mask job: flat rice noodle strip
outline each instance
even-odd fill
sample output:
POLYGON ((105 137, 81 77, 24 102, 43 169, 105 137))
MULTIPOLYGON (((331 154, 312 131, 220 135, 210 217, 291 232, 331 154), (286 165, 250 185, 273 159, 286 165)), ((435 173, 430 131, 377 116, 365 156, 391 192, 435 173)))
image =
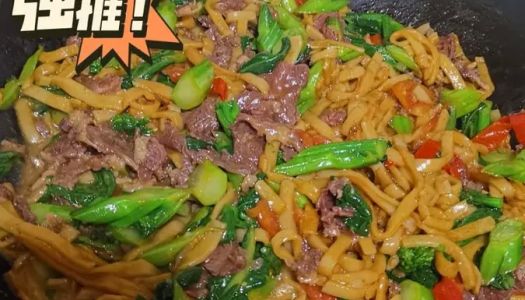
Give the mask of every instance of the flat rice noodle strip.
POLYGON ((171 97, 173 89, 169 86, 159 82, 150 81, 150 80, 137 79, 133 81, 134 85, 138 87, 149 91, 164 98, 172 100, 171 99, 171 97))
POLYGON ((61 236, 46 228, 34 225, 26 222, 10 214, 5 208, 0 206, 0 228, 10 233, 16 237, 25 240, 33 240, 41 245, 45 245, 50 249, 52 249, 64 257, 69 258, 73 261, 80 267, 84 269, 94 268, 96 264, 92 261, 87 259, 80 251, 61 236))
POLYGON ((126 300, 131 299, 129 300, 136 299, 137 298, 124 296, 118 295, 112 295, 106 294, 101 296, 95 299, 98 300, 126 300))
POLYGON ((133 281, 146 287, 151 290, 152 290, 160 283, 172 277, 172 273, 163 273, 158 275, 145 277, 134 278, 133 281))
POLYGON ((160 274, 160 272, 155 266, 144 260, 140 259, 141 260, 130 261, 128 262, 124 261, 103 265, 90 270, 90 273, 95 274, 117 274, 122 277, 128 278, 132 277, 151 276, 160 274))
POLYGON ((42 278, 42 272, 37 271, 34 264, 36 262, 34 257, 25 257, 20 264, 15 263, 11 270, 5 274, 5 278, 11 286, 22 299, 41 300, 48 300, 46 293, 46 278, 42 278))
POLYGON ((50 92, 38 86, 33 85, 21 91, 23 94, 35 99, 40 102, 51 107, 66 113, 70 113, 74 110, 71 104, 71 99, 65 98, 67 97, 57 95, 50 92))
POLYGON ((79 83, 72 79, 55 76, 52 76, 51 79, 52 83, 56 85, 62 89, 68 94, 82 101, 88 105, 95 108, 101 109, 105 109, 120 110, 124 109, 123 104, 123 97, 119 95, 104 95, 98 94, 92 91, 83 85, 79 83))
POLYGON ((39 61, 43 63, 50 63, 60 61, 66 58, 67 57, 71 57, 77 55, 79 51, 79 47, 75 44, 71 44, 57 49, 55 50, 41 53, 39 57, 39 61))
POLYGON ((81 269, 67 264, 68 262, 66 259, 53 249, 46 249, 35 240, 27 239, 23 239, 22 241, 26 247, 30 249, 33 254, 41 260, 59 272, 85 286, 102 290, 110 293, 134 297, 139 294, 147 297, 150 293, 145 287, 139 286, 135 283, 129 280, 112 275, 100 274, 92 274, 94 275, 83 274, 86 270, 81 271, 81 269))

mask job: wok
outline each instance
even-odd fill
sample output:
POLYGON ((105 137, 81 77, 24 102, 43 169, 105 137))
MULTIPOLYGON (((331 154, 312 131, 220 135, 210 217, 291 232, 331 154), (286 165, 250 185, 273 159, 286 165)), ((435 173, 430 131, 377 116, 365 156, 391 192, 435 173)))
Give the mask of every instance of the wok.
MULTIPOLYGON (((485 56, 497 91, 491 98, 504 114, 525 109, 525 29, 525 1, 517 0, 354 0, 351 7, 357 11, 372 11, 388 13, 404 24, 418 25, 428 21, 441 34, 455 32, 459 36, 466 53, 470 57, 476 55, 485 56)), ((37 44, 44 44, 47 50, 58 46, 64 38, 42 39, 20 37, 18 30, 21 20, 16 20, 10 16, 12 0, 0 0, 0 35, 2 39, 0 49, 0 86, 11 76, 18 73, 25 60, 35 49, 37 44)), ((20 134, 17 127, 13 110, 0 113, 0 140, 5 138, 20 139, 20 134)), ((4 282, 0 280, 0 299, 16 299, 9 290, 4 282)), ((8 270, 8 264, 0 259, 0 274, 8 270)))

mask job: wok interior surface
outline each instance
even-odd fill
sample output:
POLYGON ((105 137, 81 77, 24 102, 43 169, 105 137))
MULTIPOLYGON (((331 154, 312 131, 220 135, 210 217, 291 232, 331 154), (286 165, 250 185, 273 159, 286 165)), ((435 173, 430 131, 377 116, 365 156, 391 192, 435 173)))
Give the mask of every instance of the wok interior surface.
MULTIPOLYGON (((468 56, 475 54, 486 57, 492 77, 497 89, 491 99, 505 114, 525 108, 525 18, 521 17, 525 14, 525 1, 513 0, 465 0, 461 1, 449 0, 354 0, 351 7, 357 11, 372 11, 388 13, 402 23, 410 25, 418 25, 428 22, 441 34, 452 32, 457 33, 468 56)), ((24 61, 34 50, 37 44, 44 44, 47 49, 56 47, 62 42, 61 38, 38 39, 21 37, 17 31, 20 26, 20 20, 15 21, 10 15, 12 1, 0 1, 0 34, 3 40, 0 49, 0 81, 1 85, 11 76, 18 73, 24 61)), ((7 138, 20 139, 13 110, 0 112, 0 140, 7 138)), ((0 281, 0 299, 13 299, 14 297, 9 291, 5 282, 0 281)), ((8 269, 8 265, 0 261, 0 269, 2 273, 8 269)))

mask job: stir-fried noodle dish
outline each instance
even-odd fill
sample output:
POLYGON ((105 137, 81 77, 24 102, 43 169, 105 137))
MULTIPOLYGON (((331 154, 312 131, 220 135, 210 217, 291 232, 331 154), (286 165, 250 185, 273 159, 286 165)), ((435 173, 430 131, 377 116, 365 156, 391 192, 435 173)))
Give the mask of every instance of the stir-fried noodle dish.
POLYGON ((314 299, 400 299, 405 300, 522 299, 525 292, 525 267, 522 263, 525 183, 525 112, 503 116, 490 100, 494 89, 484 57, 467 57, 456 34, 439 35, 430 25, 404 26, 386 14, 352 12, 346 0, 269 1, 244 0, 162 1, 157 11, 177 33, 184 46, 182 51, 154 50, 150 61, 133 55, 129 73, 115 59, 95 62, 78 74, 75 70, 80 38, 71 36, 61 49, 38 49, 27 61, 21 73, 7 81, 0 94, 0 108, 15 110, 22 140, 2 140, 0 156, 0 220, 0 251, 11 267, 4 277, 19 298, 32 300, 99 299, 314 299))

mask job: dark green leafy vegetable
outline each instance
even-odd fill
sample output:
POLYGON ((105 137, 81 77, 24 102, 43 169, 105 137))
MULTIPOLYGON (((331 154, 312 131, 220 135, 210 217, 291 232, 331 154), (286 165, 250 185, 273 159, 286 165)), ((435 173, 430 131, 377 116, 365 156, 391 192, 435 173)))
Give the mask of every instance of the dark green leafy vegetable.
POLYGON ((478 207, 490 207, 502 209, 503 205, 503 198, 492 197, 488 195, 475 190, 463 189, 460 195, 460 200, 466 200, 470 204, 474 205, 478 207))
POLYGON ((455 220, 453 228, 458 228, 478 220, 489 216, 497 220, 501 217, 502 213, 501 209, 496 208, 484 207, 480 207, 482 208, 477 208, 474 212, 467 216, 461 219, 455 220))
POLYGON ((284 158, 284 152, 280 149, 279 149, 276 160, 276 165, 280 165, 286 162, 286 160, 284 158))
POLYGON ((308 0, 297 9, 297 13, 308 14, 312 14, 326 12, 334 12, 344 7, 348 4, 348 0, 333 0, 329 1, 321 0, 308 0))
POLYGON ((378 162, 384 159, 389 144, 386 140, 378 139, 372 139, 368 140, 362 140, 346 142, 341 142, 319 145, 308 148, 300 152, 289 161, 276 167, 274 171, 290 176, 295 176, 327 169, 348 169, 364 167, 378 162))
POLYGON ((176 275, 176 279, 179 284, 184 288, 187 288, 194 284, 198 281, 201 276, 203 272, 203 268, 196 266, 192 267, 190 267, 181 271, 176 275))
POLYGON ((337 200, 336 205, 342 207, 347 208, 351 208, 355 211, 352 217, 346 217, 342 219, 347 228, 351 229, 355 233, 362 236, 369 236, 369 227, 372 221, 372 217, 370 209, 368 205, 364 200, 360 194, 353 185, 348 184, 343 187, 343 193, 341 198, 337 200))
POLYGON ((299 113, 302 114, 309 110, 315 103, 316 99, 316 87, 319 81, 323 68, 323 64, 320 60, 312 66, 309 71, 308 80, 306 85, 301 91, 296 105, 299 113))
POLYGON ((172 81, 171 81, 170 77, 162 73, 158 73, 160 74, 157 77, 157 82, 158 82, 162 83, 171 87, 174 87, 175 85, 176 84, 172 81))
POLYGON ((162 50, 152 56, 151 63, 147 62, 143 62, 133 69, 129 75, 125 77, 122 83, 122 89, 128 89, 133 87, 133 79, 144 79, 148 80, 154 77, 153 76, 166 67, 171 64, 178 63, 182 63, 186 61, 186 59, 183 53, 179 51, 167 50, 162 50))
POLYGON ((390 126, 399 134, 408 134, 412 133, 413 129, 413 125, 412 121, 409 117, 400 115, 397 115, 392 118, 390 122, 390 126))
POLYGON ((263 4, 260 9, 258 23, 258 36, 256 40, 257 48, 262 52, 266 52, 271 53, 274 48, 281 38, 283 34, 283 32, 274 18, 267 4, 263 4))
POLYGON ((51 86, 45 86, 44 89, 56 95, 62 96, 65 97, 70 97, 66 92, 59 87, 54 85, 49 85, 51 86))
POLYGON ((523 225, 519 220, 508 219, 497 224, 495 228, 491 231, 488 245, 484 251, 481 259, 480 270, 482 279, 485 284, 489 284, 493 282, 497 275, 504 275, 515 270, 519 264, 522 258, 523 238, 523 225))
POLYGON ((77 244, 85 245, 93 249, 95 253, 99 256, 103 258, 107 261, 118 261, 122 255, 122 251, 118 242, 110 235, 97 230, 95 234, 90 234, 89 236, 81 235, 76 238, 73 242, 77 244))
POLYGON ((460 119, 461 125, 461 130, 464 134, 470 138, 474 137, 477 134, 482 130, 490 125, 490 117, 492 106, 492 102, 488 101, 482 101, 479 105, 475 110, 467 114, 460 119))
POLYGON ((215 135, 215 140, 213 146, 214 149, 218 152, 220 152, 224 150, 230 154, 234 154, 234 147, 232 138, 227 134, 223 132, 216 132, 215 135))
POLYGON ((480 103, 482 96, 480 92, 472 88, 466 88, 458 90, 444 90, 441 95, 442 101, 448 104, 454 108, 456 114, 456 118, 460 118, 476 109, 480 103))
POLYGON ((246 211, 239 209, 239 206, 234 206, 228 203, 223 209, 220 217, 221 221, 226 224, 226 229, 221 243, 229 243, 235 240, 236 236, 236 229, 246 229, 251 228, 256 226, 256 222, 250 218, 246 215, 246 211))
POLYGON ((210 149, 213 145, 205 141, 191 137, 192 136, 186 136, 186 145, 189 150, 194 150, 194 151, 206 149, 210 149))
POLYGON ((257 223, 247 215, 247 210, 253 208, 259 200, 259 196, 254 189, 250 189, 248 192, 240 196, 238 201, 236 205, 227 205, 224 207, 220 217, 222 221, 226 224, 226 228, 225 233, 223 237, 223 242, 229 242, 233 241, 236 235, 236 229, 244 229, 257 227, 257 223))
MULTIPOLYGON (((101 58, 98 58, 92 62, 89 66, 89 74, 91 75, 95 75, 101 72, 101 71, 104 67, 104 65, 101 58)), ((107 62, 106 66, 116 69, 119 69, 121 66, 118 60, 114 58, 112 58, 107 62)))
POLYGON ((254 207, 260 199, 260 197, 258 193, 252 188, 247 192, 243 195, 241 195, 237 203, 237 207, 242 211, 244 212, 254 207))
POLYGON ((98 58, 92 62, 89 66, 89 74, 91 75, 95 75, 99 73, 102 70, 103 66, 101 60, 101 58, 98 58))
POLYGON ((244 178, 242 175, 234 173, 228 173, 228 180, 232 185, 235 190, 239 190, 241 187, 244 178))
POLYGON ((0 179, 3 178, 9 174, 13 167, 20 159, 20 154, 19 154, 15 152, 7 151, 2 151, 4 152, 0 152, 0 179))
POLYGON ((513 273, 507 273, 505 274, 498 274, 491 283, 490 286, 497 289, 502 290, 507 290, 513 288, 515 284, 515 279, 513 273))
POLYGON ((367 34, 382 34, 383 40, 388 41, 393 33, 405 27, 386 14, 366 12, 368 13, 349 13, 345 18, 347 25, 345 29, 346 35, 351 39, 361 38, 367 34))
POLYGON ((225 133, 231 136, 231 132, 230 128, 235 122, 240 112, 240 108, 236 101, 228 101, 224 102, 217 102, 215 109, 218 120, 225 133))
POLYGON ((419 283, 428 288, 432 288, 439 280, 439 276, 433 265, 435 254, 435 249, 430 247, 418 247, 410 248, 402 247, 398 250, 397 254, 399 258, 399 269, 405 274, 404 278, 412 280, 419 283))
POLYGON ((38 63, 38 59, 40 55, 44 50, 42 46, 38 46, 38 48, 35 53, 30 56, 26 61, 18 78, 19 79, 13 78, 7 81, 5 85, 3 90, 0 90, 0 110, 5 110, 10 108, 17 99, 22 85, 33 73, 36 68, 38 63))
POLYGON ((49 203, 54 199, 66 199, 71 205, 79 207, 88 205, 97 199, 110 197, 113 193, 116 187, 115 177, 111 171, 106 169, 101 170, 93 173, 94 181, 89 184, 82 184, 80 183, 76 184, 72 190, 66 188, 58 185, 51 184, 47 186, 46 190, 38 202, 45 203, 49 203))
MULTIPOLYGON (((235 300, 248 299, 258 300, 267 298, 272 289, 275 285, 275 278, 280 272, 283 264, 275 255, 271 247, 259 243, 255 244, 254 238, 250 238, 251 242, 248 245, 246 251, 249 260, 256 260, 260 262, 259 268, 248 267, 243 270, 232 277, 228 276, 224 277, 215 277, 211 279, 208 286, 209 292, 206 300, 233 299, 235 300)), ((247 238, 253 236, 253 234, 246 234, 247 238)))
POLYGON ((243 52, 245 52, 247 48, 248 49, 254 50, 254 38, 253 38, 249 36, 241 36, 240 40, 241 44, 241 48, 243 52))
POLYGON ((152 129, 148 126, 149 122, 149 118, 141 118, 135 117, 127 113, 123 113, 115 116, 111 119, 112 128, 116 131, 125 133, 129 135, 134 135, 136 131, 143 135, 151 135, 152 129))
POLYGON ((289 38, 283 38, 281 50, 277 53, 273 54, 269 52, 263 52, 259 53, 252 58, 241 66, 239 70, 240 73, 252 73, 257 75, 270 72, 274 69, 278 62, 283 60, 290 49, 291 46, 289 38))
POLYGON ((497 221, 502 215, 503 199, 490 196, 474 190, 463 189, 460 196, 460 199, 468 203, 477 207, 475 211, 469 215, 461 219, 456 220, 454 223, 454 228, 457 228, 486 217, 490 216, 497 221))
POLYGON ((155 288, 154 293, 154 300, 173 300, 174 295, 173 294, 173 283, 171 279, 167 280, 159 283, 155 288))

